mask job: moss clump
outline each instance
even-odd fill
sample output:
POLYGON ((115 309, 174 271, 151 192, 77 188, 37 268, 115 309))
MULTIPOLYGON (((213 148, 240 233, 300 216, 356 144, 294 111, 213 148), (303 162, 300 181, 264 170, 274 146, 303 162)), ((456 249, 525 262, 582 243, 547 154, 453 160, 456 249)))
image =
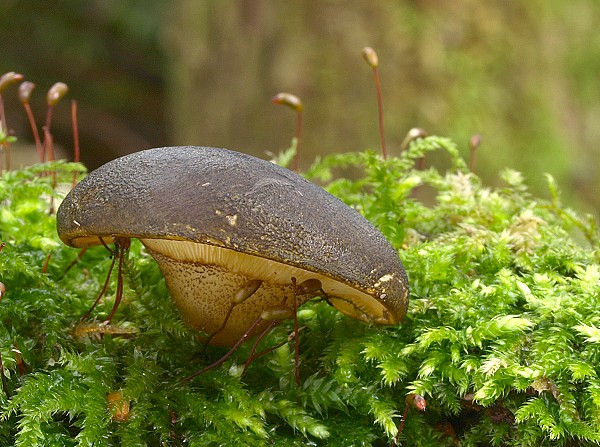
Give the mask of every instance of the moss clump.
MULTIPOLYGON (((357 209, 378 226, 398 250, 411 279, 411 301, 406 319, 397 327, 372 327, 345 317, 322 301, 314 300, 299 310, 302 385, 295 385, 293 348, 286 344, 254 362, 243 376, 241 371, 250 347, 244 347, 222 366, 185 383, 181 380, 223 354, 217 347, 204 352, 196 334, 181 323, 156 264, 135 242, 125 268, 125 298, 111 326, 99 325, 113 303, 103 301, 96 313, 98 324, 76 325, 102 287, 110 262, 106 249, 89 249, 74 267, 68 268, 79 254, 58 241, 48 199, 57 196, 44 172, 56 170, 59 180, 69 182, 78 165, 57 163, 4 173, 0 185, 0 238, 6 245, 0 253, 0 272, 7 291, 0 304, 0 341, 6 392, 0 394, 0 444, 21 446, 154 445, 279 445, 378 446, 391 444, 405 408, 406 395, 416 392, 427 399, 427 411, 410 410, 398 439, 399 445, 434 446, 442 445, 485 446, 596 445, 600 440, 600 272, 596 223, 561 206, 555 184, 549 179, 550 199, 531 197, 518 172, 504 171, 502 188, 487 188, 467 169, 455 146, 446 139, 432 137, 415 141, 400 157, 384 160, 370 152, 334 155, 318 161, 306 174, 357 209), (451 162, 447 172, 415 169, 415 162, 433 149, 447 153, 451 162), (332 179, 334 171, 349 167, 360 171, 358 180, 332 179)), ((292 328, 289 324, 278 327, 264 342, 265 347, 284 341, 292 328)))

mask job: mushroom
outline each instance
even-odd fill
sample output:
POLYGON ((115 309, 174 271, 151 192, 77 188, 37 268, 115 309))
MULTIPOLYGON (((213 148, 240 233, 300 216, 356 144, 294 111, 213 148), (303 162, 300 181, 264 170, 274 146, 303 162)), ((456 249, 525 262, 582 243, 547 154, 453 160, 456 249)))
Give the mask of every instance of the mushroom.
POLYGON ((319 293, 344 314, 368 322, 387 325, 397 324, 405 315, 408 301, 408 279, 397 253, 381 233, 359 213, 319 187, 291 171, 264 160, 230 150, 205 147, 165 147, 142 151, 113 160, 92 172, 67 195, 57 213, 57 232, 65 244, 80 248, 138 238, 160 266, 171 295, 186 323, 210 334, 210 344, 230 346, 241 338, 266 308, 279 306, 297 290, 296 285, 308 280, 320 281, 320 291, 297 296, 298 306, 319 293), (233 297, 241 295, 240 304, 232 304, 233 297))

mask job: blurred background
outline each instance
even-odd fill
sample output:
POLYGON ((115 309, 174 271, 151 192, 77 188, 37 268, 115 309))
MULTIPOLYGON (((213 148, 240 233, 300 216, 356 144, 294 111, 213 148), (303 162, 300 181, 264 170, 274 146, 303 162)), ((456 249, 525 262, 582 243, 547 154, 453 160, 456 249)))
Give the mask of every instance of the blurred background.
MULTIPOLYGON (((499 170, 507 166, 523 172, 536 194, 546 195, 544 172, 555 175, 569 204, 596 214, 600 206, 599 150, 600 136, 600 3, 596 0, 531 0, 527 1, 339 0, 267 1, 255 0, 81 0, 45 1, 3 0, 0 6, 0 72, 18 71, 38 86, 32 103, 40 126, 45 116, 45 92, 56 80, 70 85, 68 98, 78 100, 83 162, 91 169, 117 156, 155 146, 185 144, 225 147, 261 156, 287 148, 295 132, 295 112, 270 103, 271 96, 283 90, 299 95, 304 105, 301 167, 306 168, 318 154, 379 148, 376 99, 372 72, 361 56, 363 46, 373 46, 379 55, 388 151, 395 155, 407 131, 414 126, 453 139, 468 156, 468 140, 474 133, 483 136, 475 170, 490 184, 497 183, 499 170)), ((33 140, 14 87, 4 93, 9 125, 24 145, 33 140)), ((64 144, 68 156, 73 147, 68 99, 57 106, 52 127, 56 142, 64 144)))

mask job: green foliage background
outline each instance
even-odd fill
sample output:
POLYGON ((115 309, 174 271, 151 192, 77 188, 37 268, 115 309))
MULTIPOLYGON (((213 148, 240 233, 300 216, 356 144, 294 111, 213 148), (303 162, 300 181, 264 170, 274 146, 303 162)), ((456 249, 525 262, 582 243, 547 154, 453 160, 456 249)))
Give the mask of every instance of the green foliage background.
MULTIPOLYGON (((408 317, 396 327, 373 327, 346 317, 317 299, 299 310, 302 385, 295 385, 293 351, 287 343, 253 363, 245 375, 240 375, 249 347, 244 347, 227 363, 188 382, 181 380, 224 354, 212 347, 204 355, 197 335, 181 324, 157 265, 134 240, 126 267, 126 296, 112 324, 127 334, 98 334, 92 330, 76 338, 74 328, 102 286, 111 259, 105 248, 89 249, 72 269, 66 270, 79 253, 58 241, 50 202, 61 200, 46 174, 56 170, 60 184, 69 184, 79 165, 58 162, 4 173, 0 185, 0 238, 6 245, 0 253, 0 279, 7 287, 0 305, 0 345, 8 394, 0 393, 0 444, 23 446, 164 446, 271 445, 384 446, 392 444, 409 393, 419 393, 428 400, 425 413, 410 409, 398 443, 407 446, 525 446, 596 445, 600 440, 600 342, 598 236, 595 220, 580 216, 561 204, 555 181, 548 177, 550 201, 530 195, 519 172, 503 171, 503 186, 489 188, 467 169, 453 142, 443 138, 432 137, 414 142, 400 156, 383 160, 372 152, 337 154, 316 161, 305 174, 363 213, 388 237, 405 264, 412 283, 408 317), (131 406, 127 422, 116 422, 107 403, 107 394, 118 390, 131 406), (435 151, 451 161, 447 170, 415 168, 417 161, 435 151), (361 172, 355 181, 341 175, 350 169, 361 172), (42 267, 51 254, 46 272, 42 267)), ((286 340, 292 325, 283 323, 263 343, 267 346, 286 340)), ((98 323, 107 315, 112 303, 106 299, 95 314, 98 323)))

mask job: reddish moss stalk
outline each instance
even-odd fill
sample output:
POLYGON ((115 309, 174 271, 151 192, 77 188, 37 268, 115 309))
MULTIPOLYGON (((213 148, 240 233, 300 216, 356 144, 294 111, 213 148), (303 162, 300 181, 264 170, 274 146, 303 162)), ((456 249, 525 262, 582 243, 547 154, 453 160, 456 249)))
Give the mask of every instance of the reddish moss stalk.
POLYGON ((45 143, 43 147, 43 153, 42 162, 46 160, 47 155, 49 161, 54 161, 54 154, 49 152, 52 150, 51 133, 51 127, 52 113, 54 108, 66 94, 68 91, 68 86, 61 82, 56 82, 49 90, 47 94, 47 108, 46 119, 44 129, 45 143))
POLYGON ((378 63, 379 63, 377 54, 373 48, 369 47, 365 47, 362 51, 362 56, 371 68, 373 69, 375 84, 378 106, 378 112, 379 130, 382 154, 383 158, 387 159, 387 149, 385 140, 385 136, 383 118, 383 104, 381 91, 380 78, 378 70, 378 63))
MULTIPOLYGON (((23 79, 23 75, 13 72, 8 72, 0 77, 0 130, 8 135, 8 129, 6 121, 4 102, 2 94, 5 89, 11 85, 15 83, 19 82, 23 79)), ((5 152, 6 162, 6 169, 10 171, 10 147, 9 143, 1 143, 0 148, 5 152)), ((1 169, 1 162, 0 167, 1 169)))
POLYGON ((303 105, 300 99, 295 95, 288 93, 279 93, 271 99, 272 104, 284 105, 296 111, 297 115, 296 131, 295 135, 296 141, 296 150, 293 167, 295 172, 299 172, 299 148, 301 136, 302 116, 303 105))
POLYGON ((469 143, 470 154, 469 161, 469 168, 471 172, 474 172, 476 160, 476 155, 477 151, 480 146, 482 140, 481 135, 475 134, 470 138, 469 143))
POLYGON ((38 129, 31 107, 29 103, 34 89, 35 89, 35 84, 31 82, 27 81, 22 83, 19 87, 19 98, 25 109, 29 124, 31 128, 35 143, 39 161, 43 163, 43 148, 38 129))
MULTIPOLYGON (((71 115, 73 135, 74 154, 73 155, 74 162, 80 162, 80 152, 79 135, 77 113, 77 104, 76 100, 71 100, 71 115)), ((78 172, 73 172, 72 187, 74 187, 77 182, 78 172)))
POLYGON ((405 406, 401 421, 398 427, 398 431, 395 437, 392 442, 391 447, 397 446, 399 437, 403 431, 404 427, 410 408, 413 408, 418 411, 426 411, 426 400, 421 395, 412 393, 407 396, 405 402, 405 406))

